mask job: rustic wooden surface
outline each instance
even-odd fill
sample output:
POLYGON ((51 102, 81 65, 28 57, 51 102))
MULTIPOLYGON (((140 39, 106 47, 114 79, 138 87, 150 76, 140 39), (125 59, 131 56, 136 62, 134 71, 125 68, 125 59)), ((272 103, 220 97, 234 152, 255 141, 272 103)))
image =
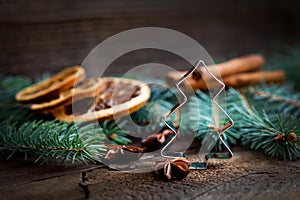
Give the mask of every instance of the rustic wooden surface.
POLYGON ((206 48, 213 58, 226 57, 261 51, 267 51, 271 49, 273 43, 284 41, 295 41, 300 34, 300 28, 299 1, 295 0, 276 1, 272 0, 263 1, 259 0, 246 1, 236 0, 227 1, 219 0, 215 1, 193 0, 188 1, 178 0, 151 1, 145 0, 138 0, 124 1, 118 0, 108 1, 56 0, 50 2, 46 0, 0 0, 0 73, 11 74, 25 74, 32 77, 39 75, 47 71, 56 72, 64 67, 81 63, 85 57, 95 46, 108 37, 123 31, 134 28, 148 26, 155 26, 174 29, 186 34, 195 39, 206 48))
MULTIPOLYGON (((168 182, 160 179, 154 176, 150 173, 137 174, 131 173, 126 173, 110 170, 101 165, 79 165, 66 168, 58 164, 52 163, 41 166, 34 164, 30 161, 24 161, 20 158, 15 158, 8 161, 1 159, 0 168, 0 191, 1 195, 0 199, 84 199, 87 197, 91 199, 204 199, 270 199, 274 200, 279 199, 292 200, 297 199, 300 186, 300 161, 290 162, 275 160, 266 156, 261 152, 251 151, 245 148, 238 147, 233 149, 235 155, 231 160, 223 161, 211 161, 207 170, 192 171, 184 180, 175 180, 168 182)), ((188 154, 191 157, 195 157, 197 151, 193 150, 188 154)))

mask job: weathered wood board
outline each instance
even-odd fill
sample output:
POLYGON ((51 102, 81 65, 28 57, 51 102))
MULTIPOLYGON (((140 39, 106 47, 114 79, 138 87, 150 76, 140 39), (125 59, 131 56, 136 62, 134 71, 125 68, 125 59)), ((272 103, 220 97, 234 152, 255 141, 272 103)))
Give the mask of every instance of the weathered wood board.
MULTIPOLYGON (((126 173, 110 170, 100 165, 80 165, 69 168, 65 168, 54 163, 45 165, 40 167, 28 161, 24 161, 20 158, 7 161, 1 158, 0 168, 1 172, 0 176, 1 180, 0 188, 1 198, 6 199, 83 199, 87 196, 91 199, 274 199, 297 199, 300 186, 300 161, 292 162, 281 161, 270 158, 261 152, 251 151, 245 148, 233 148, 235 155, 233 159, 226 161, 211 161, 207 170, 192 171, 185 179, 167 182, 156 177, 149 173, 126 173), (83 181, 83 175, 87 180, 83 181)), ((189 157, 195 157, 197 152, 192 150, 189 157)))
MULTIPOLYGON (((98 44, 107 38, 122 31, 134 28, 148 26, 155 26, 174 29, 190 36, 198 41, 211 54, 213 58, 226 57, 261 51, 269 51, 274 43, 282 41, 295 41, 300 33, 300 24, 299 5, 298 1, 262 1, 258 0, 248 1, 213 1, 193 0, 189 1, 175 0, 157 1, 139 0, 123 1, 119 0, 109 1, 99 1, 95 0, 86 2, 81 0, 63 1, 56 0, 51 2, 44 0, 37 1, 29 0, 25 1, 19 0, 1 0, 0 5, 0 73, 11 74, 25 74, 32 77, 42 74, 46 71, 57 72, 63 67, 81 63, 87 54, 98 44)), ((145 58, 139 58, 149 60, 149 56, 145 58)))

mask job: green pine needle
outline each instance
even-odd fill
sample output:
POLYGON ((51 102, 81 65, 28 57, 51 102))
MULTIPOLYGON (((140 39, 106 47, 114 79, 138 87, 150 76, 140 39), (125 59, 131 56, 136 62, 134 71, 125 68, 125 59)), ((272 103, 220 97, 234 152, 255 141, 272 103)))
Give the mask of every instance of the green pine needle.
MULTIPOLYGON (((190 97, 187 103, 187 111, 186 109, 187 114, 182 119, 182 129, 181 133, 196 133, 195 137, 201 140, 205 138, 207 134, 212 135, 208 138, 215 138, 217 141, 215 148, 216 151, 221 151, 225 148, 220 140, 218 140, 217 134, 213 128, 214 127, 218 126, 213 119, 212 112, 212 102, 209 94, 197 90, 195 98, 195 96, 190 97)), ((223 138, 224 142, 228 145, 236 145, 240 137, 239 133, 233 129, 230 129, 223 134, 223 138)), ((230 108, 232 104, 239 100, 236 91, 230 90, 226 93, 227 95, 227 107, 230 108)), ((214 143, 216 141, 210 141, 214 143)))
POLYGON ((121 128, 126 124, 126 121, 123 121, 119 123, 117 123, 114 121, 105 120, 103 123, 100 123, 101 128, 102 127, 104 135, 113 143, 119 145, 126 145, 131 143, 132 141, 127 136, 127 131, 121 128))
POLYGON ((100 162, 100 157, 105 152, 105 148, 103 145, 105 136, 102 129, 91 124, 78 127, 75 123, 67 123, 55 121, 51 117, 32 114, 27 105, 23 105, 15 102, 14 98, 16 93, 21 89, 33 83, 29 79, 19 76, 0 76, 0 146, 0 151, 5 154, 10 158, 17 152, 23 152, 26 158, 30 155, 36 156, 36 162, 45 163, 52 157, 60 160, 64 163, 73 163, 76 161, 80 161, 86 163, 87 161, 94 162, 100 162))
POLYGON ((241 115, 240 125, 239 126, 242 137, 242 144, 250 147, 250 148, 255 150, 262 149, 266 154, 279 159, 290 160, 295 160, 300 158, 299 138, 300 134, 300 120, 296 118, 292 115, 284 114, 272 115, 268 116, 264 110, 260 114, 253 106, 251 115, 247 111, 240 109, 238 110, 241 115))
POLYGON ((10 158, 15 152, 24 152, 26 157, 29 154, 36 156, 35 162, 41 162, 41 164, 48 161, 52 157, 61 160, 64 164, 69 160, 72 164, 78 160, 84 163, 88 161, 95 163, 100 161, 99 157, 103 155, 105 151, 105 146, 103 145, 104 135, 101 129, 96 127, 92 124, 78 127, 75 123, 69 123, 53 121, 45 121, 41 120, 37 121, 27 122, 23 124, 17 129, 13 124, 9 125, 5 122, 0 124, 5 127, 0 130, 0 151, 4 152, 7 151, 11 152, 8 158, 10 158))
POLYGON ((258 108, 261 108, 265 110, 269 113, 287 113, 295 115, 296 117, 300 117, 300 93, 295 90, 294 86, 289 84, 283 85, 277 85, 275 84, 271 85, 263 85, 253 86, 248 88, 248 93, 254 101, 250 102, 258 108))

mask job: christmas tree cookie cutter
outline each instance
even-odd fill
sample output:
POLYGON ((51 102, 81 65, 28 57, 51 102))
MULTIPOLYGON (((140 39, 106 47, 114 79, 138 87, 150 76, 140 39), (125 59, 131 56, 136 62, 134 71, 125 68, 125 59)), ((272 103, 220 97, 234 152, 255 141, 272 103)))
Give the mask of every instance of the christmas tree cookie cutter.
POLYGON ((212 153, 209 149, 209 153, 203 156, 200 148, 199 155, 201 161, 191 162, 190 165, 190 169, 194 170, 197 169, 207 169, 207 164, 209 159, 228 159, 233 157, 233 153, 229 147, 223 139, 223 134, 234 125, 234 121, 224 109, 219 104, 217 100, 219 96, 225 89, 225 84, 213 74, 209 68, 208 68, 203 60, 199 60, 191 69, 178 80, 175 84, 176 89, 180 92, 183 97, 183 101, 177 103, 164 115, 163 120, 167 127, 173 131, 174 135, 166 144, 161 150, 161 156, 167 159, 175 159, 179 157, 184 157, 184 152, 176 152, 173 154, 166 154, 166 150, 172 143, 178 135, 177 131, 167 120, 170 116, 174 112, 185 104, 187 100, 187 97, 184 92, 180 89, 179 85, 183 82, 199 68, 200 66, 204 68, 208 74, 219 86, 216 91, 210 94, 213 103, 220 112, 214 115, 218 115, 219 113, 223 114, 227 117, 228 121, 221 126, 218 126, 219 122, 218 120, 219 118, 218 116, 214 116, 213 118, 217 127, 212 127, 217 135, 217 137, 225 147, 228 153, 212 153))

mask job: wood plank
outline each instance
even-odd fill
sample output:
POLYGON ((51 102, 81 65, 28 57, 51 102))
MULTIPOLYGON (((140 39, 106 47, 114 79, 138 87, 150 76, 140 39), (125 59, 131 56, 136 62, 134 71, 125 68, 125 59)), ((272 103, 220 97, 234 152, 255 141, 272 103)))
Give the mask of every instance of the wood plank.
MULTIPOLYGON (((0 73, 19 74, 23 74, 35 76, 48 70, 55 71, 69 65, 80 64, 88 53, 99 43, 106 38, 121 31, 145 25, 161 26, 170 28, 181 31, 196 39, 211 53, 213 57, 224 56, 237 52, 244 54, 257 51, 257 49, 267 49, 271 44, 264 41, 264 36, 272 34, 274 38, 279 38, 284 36, 283 25, 279 26, 274 24, 273 28, 264 29, 264 35, 255 35, 255 30, 251 29, 257 23, 254 21, 245 21, 245 24, 239 28, 239 24, 234 22, 218 21, 190 21, 185 23, 185 25, 176 25, 177 21, 181 21, 180 17, 174 17, 174 21, 170 22, 160 22, 160 18, 149 19, 145 19, 141 21, 133 19, 128 21, 124 20, 114 22, 99 20, 84 22, 70 22, 61 24, 23 25, 25 26, 13 25, 8 25, 5 30, 0 31, 1 52, 0 57, 0 65, 1 63, 0 73)), ((265 28, 268 21, 262 22, 260 26, 265 28)))
POLYGON ((135 0, 128 2, 118 1, 91 1, 87 3, 79 0, 69 1, 53 1, 49 4, 46 0, 37 1, 26 1, 14 0, 12 1, 1 1, 0 12, 0 73, 11 74, 24 74, 33 77, 41 74, 46 71, 55 72, 68 65, 80 64, 86 55, 98 44, 105 39, 115 34, 128 29, 146 26, 156 26, 174 29, 189 35, 203 45, 213 57, 226 57, 253 52, 270 50, 273 41, 283 40, 292 41, 300 34, 300 17, 294 1, 287 1, 283 4, 278 1, 262 2, 257 0, 249 2, 240 1, 226 2, 222 1, 206 2, 193 0, 188 2, 176 0, 158 1, 135 0))
POLYGON ((84 199, 85 195, 82 189, 77 185, 80 181, 80 173, 75 175, 68 175, 60 177, 57 177, 29 183, 20 185, 13 185, 9 187, 4 188, 0 188, 1 193, 3 199, 19 200, 20 199, 43 199, 47 200, 54 199, 84 199))
MULTIPOLYGON (((246 148, 237 147, 233 149, 235 156, 233 159, 225 161, 210 161, 209 168, 206 170, 193 171, 183 180, 164 181, 154 176, 150 173, 126 173, 99 168, 89 171, 83 173, 87 176, 82 177, 82 173, 74 171, 74 173, 41 179, 15 185, 9 185, 6 187, 0 187, 1 194, 5 194, 5 199, 83 199, 87 193, 90 199, 153 199, 229 199, 296 199, 300 185, 300 161, 290 162, 276 160, 264 155, 260 152, 251 151, 246 148)), ((197 151, 190 151, 188 155, 190 159, 196 159, 197 151)), ((21 177, 11 174, 11 178, 17 182, 21 177)), ((38 174, 41 169, 36 169, 38 174)), ((28 173, 33 178, 34 174, 28 173)))
POLYGON ((213 1, 209 2, 201 0, 192 0, 187 2, 182 0, 149 1, 145 0, 132 0, 129 2, 125 2, 120 0, 110 1, 102 1, 92 0, 87 3, 80 0, 54 1, 50 3, 45 0, 33 1, 35 0, 29 0, 25 2, 21 0, 6 1, 4 0, 1 5, 0 11, 0 22, 35 23, 44 23, 58 21, 80 20, 98 18, 109 18, 113 16, 121 17, 134 16, 147 16, 172 13, 178 15, 185 15, 191 13, 203 12, 204 14, 208 14, 212 17, 215 16, 219 18, 224 17, 243 18, 248 17, 249 13, 252 13, 251 17, 273 17, 274 13, 277 17, 286 10, 290 12, 296 13, 297 9, 295 5, 297 1, 286 1, 283 3, 280 1, 262 1, 256 0, 250 1, 235 1, 225 2, 221 0, 213 1))
POLYGON ((4 158, 0 158, 0 189, 14 187, 18 185, 22 185, 33 182, 40 181, 46 179, 58 177, 70 174, 77 174, 82 171, 89 170, 97 168, 105 167, 102 164, 96 165, 91 164, 87 165, 79 163, 72 165, 67 166, 63 165, 58 161, 52 159, 49 163, 40 166, 38 163, 34 163, 34 159, 25 160, 22 156, 18 156, 8 160, 4 158))

